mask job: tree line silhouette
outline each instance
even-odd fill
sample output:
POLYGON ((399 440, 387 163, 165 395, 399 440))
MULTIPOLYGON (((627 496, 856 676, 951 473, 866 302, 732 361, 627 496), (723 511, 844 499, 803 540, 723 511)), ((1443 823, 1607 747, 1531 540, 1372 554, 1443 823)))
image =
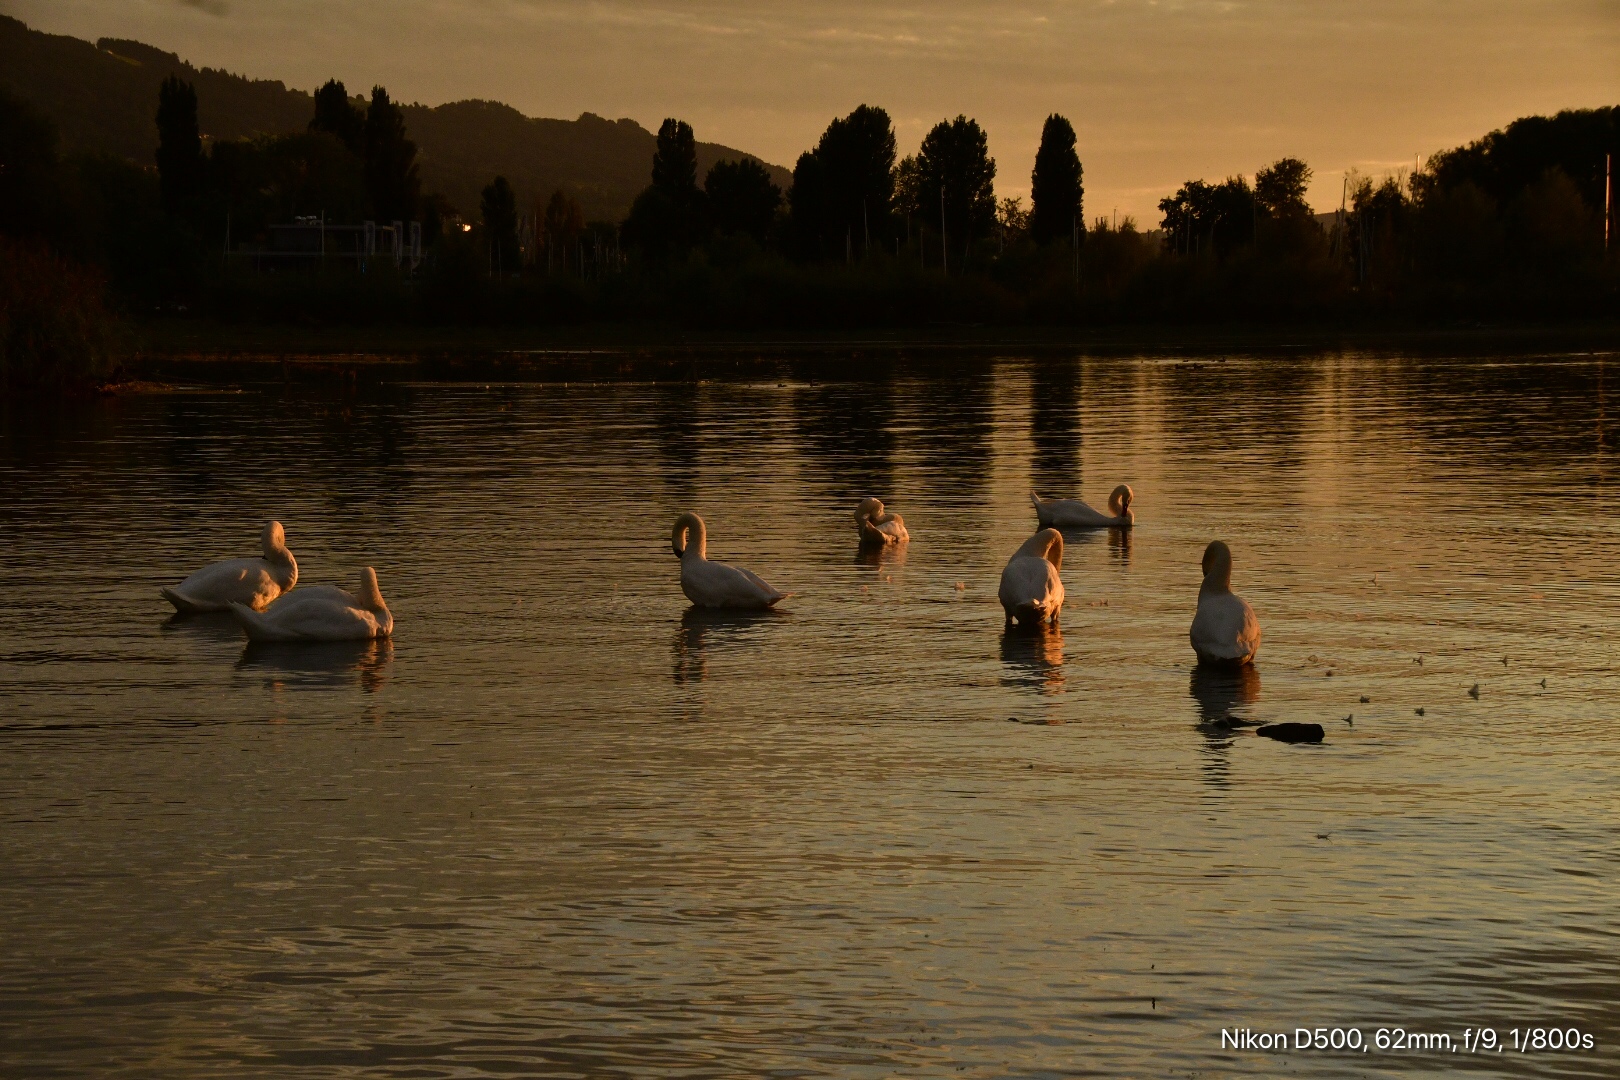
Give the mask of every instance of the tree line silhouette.
POLYGON ((1340 208, 1320 216, 1304 201, 1313 173, 1304 162, 1287 156, 1246 176, 1190 180, 1159 202, 1160 220, 1147 232, 1131 219, 1085 218, 1083 172, 1074 125, 1057 113, 1046 118, 1030 178, 1031 204, 995 197, 996 166, 984 128, 966 115, 942 120, 903 158, 887 111, 865 104, 834 120, 796 162, 785 192, 757 160, 720 161, 699 178, 694 129, 673 117, 660 126, 647 184, 622 222, 589 221, 561 189, 525 208, 505 177, 492 177, 475 209, 424 192, 403 112, 380 86, 362 103, 335 79, 317 91, 307 131, 249 139, 203 140, 193 86, 171 75, 158 93, 155 170, 109 156, 60 156, 51 124, 24 101, 0 93, 0 227, 10 272, 0 276, 0 359, 6 381, 41 379, 44 371, 105 364, 106 345, 87 345, 78 361, 38 359, 75 341, 109 341, 98 296, 116 313, 199 312, 225 319, 494 321, 528 323, 644 320, 696 325, 814 327, 973 321, 1011 323, 1369 317, 1612 316, 1619 312, 1610 162, 1620 149, 1620 108, 1577 110, 1524 120, 1387 177, 1346 176, 1340 208), (420 222, 425 257, 409 266, 364 262, 267 273, 232 257, 263 244, 271 227, 318 215, 323 224, 420 222), (69 318, 51 306, 80 305, 69 318))

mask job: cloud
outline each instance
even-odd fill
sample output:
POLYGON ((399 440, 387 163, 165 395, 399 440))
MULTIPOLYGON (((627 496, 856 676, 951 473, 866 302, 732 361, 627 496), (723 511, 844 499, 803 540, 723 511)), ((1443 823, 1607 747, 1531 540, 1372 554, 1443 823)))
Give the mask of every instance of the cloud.
POLYGON ((198 10, 217 17, 224 17, 228 12, 228 6, 225 0, 177 0, 182 6, 198 10))

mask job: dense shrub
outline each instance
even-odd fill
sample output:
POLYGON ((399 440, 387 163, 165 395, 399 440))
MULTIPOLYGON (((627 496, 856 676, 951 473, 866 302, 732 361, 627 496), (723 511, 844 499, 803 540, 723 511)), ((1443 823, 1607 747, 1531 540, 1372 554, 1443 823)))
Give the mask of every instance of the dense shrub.
POLYGON ((112 325, 102 303, 102 281, 92 272, 33 244, 0 238, 0 383, 8 392, 49 390, 54 391, 88 389, 105 379, 113 368, 112 325))

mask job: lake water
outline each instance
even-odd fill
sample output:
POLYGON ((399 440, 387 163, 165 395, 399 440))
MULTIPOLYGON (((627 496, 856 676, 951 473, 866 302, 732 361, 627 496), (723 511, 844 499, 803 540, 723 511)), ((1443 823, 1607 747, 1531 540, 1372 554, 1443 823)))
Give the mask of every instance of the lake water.
POLYGON ((1613 355, 1433 358, 1340 354, 678 366, 650 376, 515 384, 284 380, 116 398, 55 412, 10 408, 0 469, 0 1074, 19 1077, 938 1076, 1615 1076, 1620 1069, 1620 692, 1613 630, 1620 594, 1613 355), (305 583, 351 584, 372 564, 398 623, 383 646, 249 649, 228 620, 174 621, 156 590, 210 560, 254 553, 262 519, 281 519, 305 583), (1135 489, 1135 531, 1069 534, 1061 633, 1005 636, 995 590, 1002 564, 1035 527, 1028 489, 1102 502, 1119 481, 1135 489), (1243 678, 1195 675, 1187 639, 1204 544, 1232 544, 1235 590, 1254 604, 1266 634, 1256 668, 1243 678), (681 594, 668 529, 686 508, 707 518, 711 557, 748 566, 795 595, 767 618, 695 617, 681 594), (1458 1048, 1320 1052, 1223 1049, 1220 1032, 1321 1026, 1450 1035, 1458 1048), (904 516, 914 539, 902 557, 861 558, 850 513, 870 493, 904 516), (1323 724, 1321 746, 1290 746, 1207 723, 1225 716, 1323 724), (1511 1030, 1578 1028, 1593 1050, 1513 1052, 1511 1030), (1463 1031, 1493 1028, 1506 1053, 1465 1053, 1463 1031))

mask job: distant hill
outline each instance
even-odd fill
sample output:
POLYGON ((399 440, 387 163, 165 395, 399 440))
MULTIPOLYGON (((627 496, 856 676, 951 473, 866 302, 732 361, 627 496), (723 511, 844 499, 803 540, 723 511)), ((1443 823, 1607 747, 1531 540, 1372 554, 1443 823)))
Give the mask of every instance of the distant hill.
MULTIPOLYGON (((66 152, 104 152, 151 165, 156 143, 155 115, 159 84, 173 72, 196 85, 202 134, 218 140, 303 131, 313 112, 312 94, 271 80, 255 80, 214 69, 196 69, 175 55, 138 42, 104 38, 95 43, 34 31, 15 18, 0 16, 0 84, 36 105, 57 122, 66 152)), ((631 119, 610 121, 586 112, 577 120, 529 118, 507 105, 485 101, 464 101, 433 107, 411 105, 404 107, 409 136, 418 143, 424 192, 442 192, 463 214, 476 215, 480 191, 497 173, 510 179, 524 205, 561 187, 578 199, 588 219, 623 219, 635 195, 648 184, 656 136, 631 119)), ((700 176, 717 161, 754 157, 723 145, 697 143, 700 176)), ((788 170, 764 162, 784 193, 792 181, 788 170)))

